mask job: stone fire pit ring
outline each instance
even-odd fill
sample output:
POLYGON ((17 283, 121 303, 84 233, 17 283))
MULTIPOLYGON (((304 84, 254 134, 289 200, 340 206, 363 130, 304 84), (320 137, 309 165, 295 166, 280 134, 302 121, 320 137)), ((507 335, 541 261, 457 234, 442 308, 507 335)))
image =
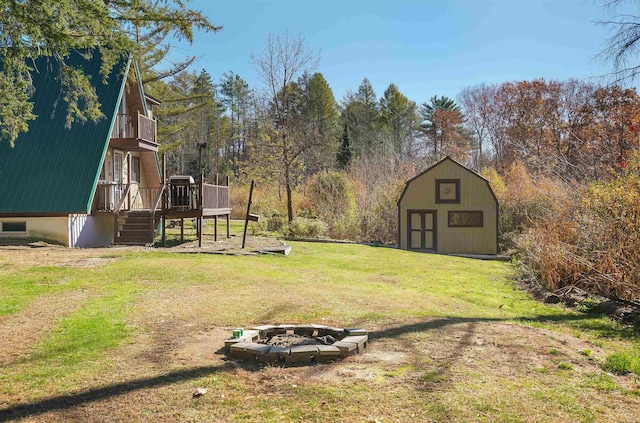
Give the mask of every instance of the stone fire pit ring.
POLYGON ((247 360, 286 365, 330 362, 362 352, 368 347, 368 332, 360 328, 349 328, 345 329, 313 324, 301 325, 282 324, 282 325, 268 325, 256 326, 248 330, 244 330, 241 336, 225 340, 225 349, 230 356, 247 360), (320 343, 311 345, 307 344, 286 346, 274 345, 268 343, 273 339, 286 335, 306 337, 311 340, 321 338, 324 343, 327 339, 334 341, 326 345, 320 343))

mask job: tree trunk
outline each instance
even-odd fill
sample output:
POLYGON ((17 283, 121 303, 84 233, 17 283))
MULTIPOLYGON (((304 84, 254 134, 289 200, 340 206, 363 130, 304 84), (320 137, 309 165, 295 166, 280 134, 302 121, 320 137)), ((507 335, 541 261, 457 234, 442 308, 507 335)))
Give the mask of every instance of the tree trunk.
POLYGON ((293 219, 292 196, 292 192, 290 180, 290 174, 288 164, 285 168, 285 180, 286 196, 287 206, 288 222, 291 223, 293 219))

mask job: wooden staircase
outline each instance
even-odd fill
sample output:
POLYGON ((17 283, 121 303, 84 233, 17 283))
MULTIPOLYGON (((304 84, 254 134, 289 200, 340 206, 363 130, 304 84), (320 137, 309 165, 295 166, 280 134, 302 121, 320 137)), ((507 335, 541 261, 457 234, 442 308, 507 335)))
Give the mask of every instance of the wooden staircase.
POLYGON ((114 239, 114 243, 118 245, 153 245, 155 236, 155 220, 153 214, 148 210, 136 210, 121 213, 118 217, 118 227, 114 239))

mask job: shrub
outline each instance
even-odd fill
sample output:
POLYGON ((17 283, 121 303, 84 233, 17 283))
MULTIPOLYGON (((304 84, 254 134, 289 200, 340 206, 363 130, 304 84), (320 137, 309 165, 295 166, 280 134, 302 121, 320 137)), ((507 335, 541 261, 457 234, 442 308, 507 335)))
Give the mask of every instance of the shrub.
POLYGON ((638 281, 640 273, 640 176, 626 174, 607 181, 594 182, 576 191, 563 208, 558 208, 544 218, 537 221, 518 241, 524 265, 546 286, 552 290, 569 285, 575 285, 589 292, 610 297, 619 297, 631 300, 640 298, 640 285, 638 281))
POLYGON ((501 250, 509 250, 516 246, 516 238, 540 221, 545 219, 553 213, 556 209, 561 208, 567 194, 566 188, 560 182, 541 175, 531 176, 522 162, 514 161, 505 173, 504 178, 500 178, 497 174, 489 170, 484 173, 488 176, 500 205, 499 226, 501 250))
POLYGON ((359 234, 356 213, 356 207, 353 184, 344 172, 333 171, 316 174, 306 185, 306 197, 312 216, 316 216, 326 223, 328 236, 335 239, 357 239, 359 234))
POLYGON ((356 206, 356 216, 359 227, 360 240, 367 241, 379 241, 387 243, 396 243, 398 223, 397 216, 397 202, 407 180, 415 175, 418 169, 424 168, 427 164, 408 163, 398 166, 394 159, 381 155, 374 157, 362 157, 352 161, 348 174, 353 182, 356 206))
POLYGON ((302 238, 316 238, 325 233, 327 227, 325 223, 319 220, 315 219, 309 219, 301 217, 295 217, 288 227, 290 236, 302 238))

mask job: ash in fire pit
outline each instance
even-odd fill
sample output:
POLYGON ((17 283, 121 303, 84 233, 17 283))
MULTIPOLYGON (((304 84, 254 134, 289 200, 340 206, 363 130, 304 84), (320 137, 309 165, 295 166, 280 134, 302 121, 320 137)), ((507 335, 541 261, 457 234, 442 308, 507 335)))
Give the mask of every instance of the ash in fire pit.
POLYGON ((331 361, 361 352, 368 346, 368 333, 365 329, 355 328, 344 329, 312 324, 310 325, 272 325, 258 326, 246 331, 239 338, 231 338, 225 341, 225 346, 230 355, 235 357, 272 363, 291 364, 323 362, 331 361))
POLYGON ((289 347, 303 345, 331 345, 337 340, 330 335, 322 336, 323 337, 317 336, 310 337, 299 335, 294 333, 292 334, 282 334, 276 335, 266 340, 259 340, 258 343, 282 347, 289 347))

